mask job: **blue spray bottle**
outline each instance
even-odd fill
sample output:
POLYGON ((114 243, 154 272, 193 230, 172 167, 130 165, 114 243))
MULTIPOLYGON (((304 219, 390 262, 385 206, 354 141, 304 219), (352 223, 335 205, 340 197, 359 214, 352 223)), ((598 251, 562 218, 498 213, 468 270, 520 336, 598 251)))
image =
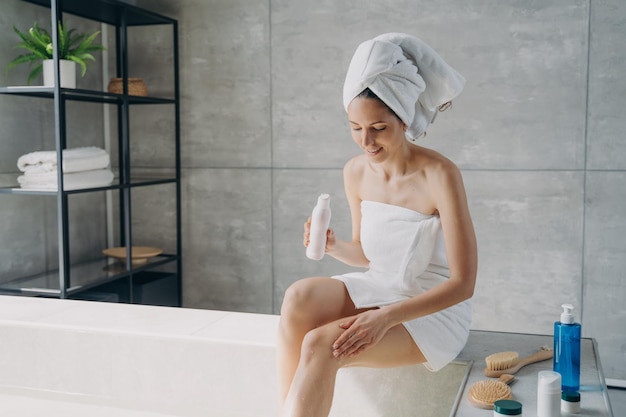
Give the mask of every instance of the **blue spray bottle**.
POLYGON ((560 321, 554 322, 554 347, 553 370, 561 374, 562 384, 562 391, 579 391, 580 385, 580 356, 581 334, 581 325, 575 322, 572 312, 573 308, 572 304, 562 304, 563 310, 560 321))

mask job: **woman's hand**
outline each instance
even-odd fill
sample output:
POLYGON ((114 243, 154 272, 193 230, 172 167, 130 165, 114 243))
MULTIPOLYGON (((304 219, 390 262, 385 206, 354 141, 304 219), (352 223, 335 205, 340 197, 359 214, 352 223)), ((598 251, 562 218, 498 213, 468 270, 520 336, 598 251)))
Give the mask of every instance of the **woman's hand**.
POLYGON ((391 327, 385 317, 382 309, 373 309, 348 318, 338 325, 345 331, 335 340, 333 347, 333 355, 338 359, 350 356, 354 356, 376 345, 384 336, 391 327))
MULTIPOLYGON (((334 246, 336 242, 336 238, 333 229, 328 229, 326 233, 326 243, 325 252, 328 252, 330 248, 334 246)), ((304 228, 303 243, 305 247, 308 247, 310 240, 311 217, 309 217, 305 223, 304 228)))

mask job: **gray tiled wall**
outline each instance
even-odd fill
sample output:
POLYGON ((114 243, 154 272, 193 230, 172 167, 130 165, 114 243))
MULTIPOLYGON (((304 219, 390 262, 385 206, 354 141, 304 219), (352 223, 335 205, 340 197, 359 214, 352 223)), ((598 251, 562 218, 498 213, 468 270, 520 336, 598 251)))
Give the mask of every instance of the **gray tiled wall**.
POLYGON ((585 247, 584 255, 585 265, 582 291, 584 296, 584 308, 583 323, 586 335, 598 339, 602 356, 603 367, 607 376, 626 379, 625 361, 626 351, 625 334, 626 310, 623 303, 626 298, 625 270, 626 263, 624 259, 626 252, 626 171, 594 171, 588 173, 586 186, 585 247))
POLYGON ((185 228, 184 267, 184 301, 186 306, 255 312, 271 312, 273 286, 272 271, 272 222, 271 169, 241 169, 219 168, 215 169, 190 169, 185 173, 184 214, 187 220, 185 228))
MULTIPOLYGON (((548 0, 540 2, 481 0, 412 1, 407 0, 361 1, 247 0, 138 0, 137 4, 180 19, 182 105, 184 298, 186 307, 278 313, 285 287, 300 277, 340 273, 350 269, 329 257, 318 263, 306 259, 302 245, 302 225, 320 192, 332 193, 333 227, 346 240, 350 234, 349 214, 343 193, 341 169, 346 160, 360 151, 350 140, 341 99, 342 82, 351 55, 359 42, 386 31, 410 32, 426 40, 468 79, 466 89, 449 111, 440 115, 422 144, 440 151, 456 162, 462 170, 479 242, 479 277, 473 306, 474 328, 518 332, 551 333, 562 302, 573 302, 581 315, 585 335, 598 338, 607 377, 626 379, 624 326, 626 287, 626 264, 625 123, 626 85, 622 75, 626 61, 623 43, 626 33, 626 4, 621 0, 548 0)), ((0 155, 3 173, 10 164, 0 155)), ((146 65, 154 65, 152 56, 145 56, 146 65)), ((160 145, 151 150, 158 159, 160 145)), ((164 233, 154 224, 155 235, 164 233)))
MULTIPOLYGON (((479 277, 474 303, 474 328, 550 334, 562 302, 573 302, 582 312, 586 335, 598 338, 609 375, 626 377, 623 359, 626 351, 619 323, 626 313, 620 301, 624 295, 624 247, 619 229, 623 224, 623 139, 624 118, 620 116, 626 84, 620 77, 626 55, 619 46, 626 32, 624 6, 617 0, 602 2, 553 0, 542 2, 457 1, 425 2, 390 0, 364 6, 362 2, 317 2, 274 0, 264 2, 194 4, 181 8, 186 51, 184 61, 198 65, 206 75, 204 100, 193 84, 185 84, 189 123, 185 123, 186 163, 190 179, 206 168, 230 167, 255 175, 259 166, 270 170, 271 205, 265 208, 271 227, 266 236, 247 242, 237 235, 231 237, 214 223, 241 218, 241 209, 229 198, 211 203, 229 208, 224 217, 209 214, 212 233, 242 248, 235 251, 196 239, 205 217, 194 214, 186 220, 187 303, 190 307, 229 308, 277 313, 285 288, 298 277, 339 273, 350 269, 329 258, 317 263, 305 259, 301 244, 302 224, 320 191, 333 193, 333 226, 341 237, 349 238, 349 215, 342 191, 341 166, 358 150, 350 140, 341 101, 341 86, 350 57, 358 42, 388 30, 416 33, 440 52, 468 78, 466 89, 450 111, 441 115, 422 144, 439 150, 458 163, 463 172, 479 241, 480 260, 479 277), (253 271, 263 264, 271 280, 272 300, 263 293, 234 306, 240 295, 222 278, 225 273, 242 274, 241 255, 266 242, 272 244, 271 259, 259 258, 243 262, 253 271), (198 266, 196 254, 204 247, 215 251, 219 261, 198 266), (198 293, 217 293, 222 301, 198 301, 198 293), (602 320, 607 309, 615 312, 614 319, 602 320)), ((222 184, 224 177, 209 170, 205 181, 222 184)), ((233 182, 256 196, 256 185, 233 182)), ((190 188, 187 204, 196 205, 196 195, 190 188)), ((196 81, 198 71, 183 72, 196 81)), ((248 293, 253 294, 259 289, 250 284, 248 293)))

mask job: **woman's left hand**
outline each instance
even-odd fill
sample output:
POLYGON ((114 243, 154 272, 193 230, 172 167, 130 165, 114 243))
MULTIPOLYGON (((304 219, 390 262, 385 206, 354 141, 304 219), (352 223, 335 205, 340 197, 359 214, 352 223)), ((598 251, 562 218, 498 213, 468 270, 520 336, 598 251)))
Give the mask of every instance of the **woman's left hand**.
POLYGON ((374 309, 359 314, 355 316, 349 317, 338 325, 345 331, 335 340, 333 347, 333 355, 337 358, 342 358, 356 355, 367 349, 376 345, 384 336, 390 328, 384 317, 383 312, 379 309, 374 309))

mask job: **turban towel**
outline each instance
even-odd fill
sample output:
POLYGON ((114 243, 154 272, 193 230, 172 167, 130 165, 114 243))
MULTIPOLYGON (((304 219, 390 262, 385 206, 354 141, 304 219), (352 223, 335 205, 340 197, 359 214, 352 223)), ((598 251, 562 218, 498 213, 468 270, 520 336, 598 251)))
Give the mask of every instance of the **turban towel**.
POLYGON ((355 52, 348 69, 343 90, 343 102, 346 112, 351 101, 364 90, 368 88, 382 100, 408 127, 406 134, 407 138, 413 140, 424 134, 429 124, 433 122, 439 107, 457 97, 461 92, 465 83, 465 78, 450 66, 428 45, 416 37, 400 33, 386 33, 360 44, 355 52))

